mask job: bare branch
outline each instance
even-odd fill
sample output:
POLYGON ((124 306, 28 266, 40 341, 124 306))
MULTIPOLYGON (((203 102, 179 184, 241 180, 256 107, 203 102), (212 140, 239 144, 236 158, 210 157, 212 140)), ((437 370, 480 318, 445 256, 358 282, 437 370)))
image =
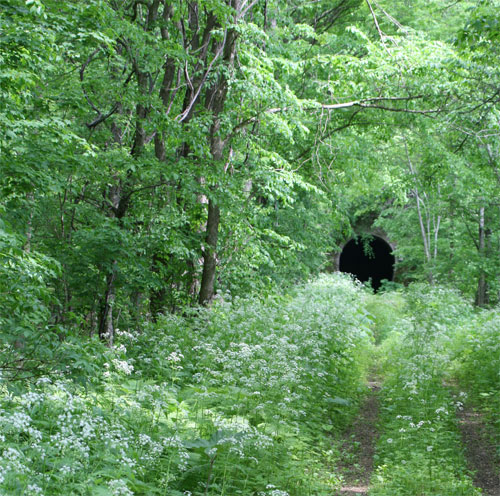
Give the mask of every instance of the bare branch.
MULTIPOLYGON (((355 107, 359 107, 357 111, 353 113, 347 124, 337 127, 332 133, 342 130, 350 125, 354 117, 363 109, 376 109, 393 112, 400 112, 424 115, 430 117, 435 113, 441 112, 443 109, 425 110, 416 110, 404 108, 390 107, 377 104, 373 102, 389 102, 410 101, 424 98, 424 95, 414 95, 416 96, 396 97, 372 97, 364 99, 335 104, 319 104, 315 106, 305 107, 299 110, 306 111, 321 111, 326 110, 331 111, 355 107)), ((231 132, 224 141, 226 143, 232 139, 240 129, 258 121, 262 115, 282 113, 293 110, 295 108, 287 107, 277 107, 263 110, 257 114, 242 121, 233 127, 231 132)))
POLYGON ((243 3, 243 4, 240 11, 237 15, 238 18, 244 18, 246 14, 252 7, 258 3, 258 0, 253 0, 249 5, 245 6, 245 5, 247 2, 247 0, 245 0, 243 3))
POLYGON ((400 29, 406 33, 408 33, 408 29, 406 28, 398 21, 386 11, 383 8, 383 7, 374 0, 372 0, 374 5, 376 5, 378 9, 380 9, 390 21, 400 29))
MULTIPOLYGON (((421 113, 427 113, 438 112, 438 110, 417 110, 405 109, 390 107, 385 107, 376 105, 372 105, 372 102, 386 102, 409 101, 424 98, 424 95, 415 95, 417 96, 395 97, 371 97, 363 99, 340 103, 334 104, 319 104, 315 106, 307 107, 303 108, 304 111, 323 110, 336 110, 358 106, 364 108, 378 108, 385 110, 398 112, 421 113)), ((273 108, 265 110, 264 112, 273 114, 292 110, 288 107, 283 107, 281 108, 273 108)))
MULTIPOLYGON (((423 98, 423 94, 418 96, 398 97, 374 97, 342 103, 332 104, 318 104, 317 106, 305 107, 301 109, 304 111, 327 110, 336 110, 353 107, 370 108, 394 112, 401 112, 419 114, 429 114, 441 112, 443 109, 423 110, 416 110, 404 108, 390 107, 382 105, 374 104, 371 102, 398 101, 409 101, 423 98)), ((283 107, 281 108, 273 108, 265 110, 263 113, 267 113, 272 114, 284 112, 292 109, 288 107, 283 107)))

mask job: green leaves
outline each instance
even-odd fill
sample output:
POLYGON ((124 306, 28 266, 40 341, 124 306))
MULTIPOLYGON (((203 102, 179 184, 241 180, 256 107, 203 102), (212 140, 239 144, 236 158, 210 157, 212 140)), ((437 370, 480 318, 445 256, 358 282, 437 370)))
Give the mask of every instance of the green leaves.
POLYGON ((22 249, 23 240, 15 234, 5 222, 0 222, 0 371, 4 380, 21 380, 27 377, 36 377, 46 372, 48 368, 53 369, 59 348, 58 327, 50 323, 50 307, 56 303, 51 285, 54 278, 60 274, 60 266, 55 260, 38 253, 30 253, 22 249))

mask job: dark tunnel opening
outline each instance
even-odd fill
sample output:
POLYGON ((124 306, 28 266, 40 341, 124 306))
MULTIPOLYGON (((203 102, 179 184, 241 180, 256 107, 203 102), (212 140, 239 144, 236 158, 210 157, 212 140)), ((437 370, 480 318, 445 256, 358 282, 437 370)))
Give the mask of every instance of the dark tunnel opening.
POLYGON ((395 258, 392 252, 391 246, 381 238, 372 235, 371 239, 363 241, 360 237, 351 239, 344 247, 340 256, 339 265, 339 271, 352 274, 355 278, 362 282, 366 282, 371 280, 371 285, 375 292, 380 288, 382 280, 386 279, 392 282, 394 274, 394 268, 395 258))

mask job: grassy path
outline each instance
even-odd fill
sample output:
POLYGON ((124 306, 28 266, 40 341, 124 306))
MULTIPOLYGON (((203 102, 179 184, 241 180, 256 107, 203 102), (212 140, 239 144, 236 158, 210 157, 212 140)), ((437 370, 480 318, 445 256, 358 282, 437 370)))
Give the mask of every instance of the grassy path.
POLYGON ((368 494, 369 490, 370 481, 374 466, 375 443, 378 437, 377 422, 379 411, 378 391, 380 390, 380 385, 376 382, 369 382, 370 391, 360 408, 359 414, 351 426, 344 435, 343 446, 344 457, 338 468, 342 473, 344 482, 342 488, 337 494, 339 496, 352 496, 368 494), (353 459, 357 461, 353 465, 345 462, 353 459))
POLYGON ((458 411, 459 426, 465 450, 468 466, 475 474, 474 479, 474 483, 476 487, 480 488, 485 496, 500 496, 500 478, 499 471, 496 461, 495 446, 492 441, 492 437, 482 415, 468 407, 458 411))
MULTIPOLYGON (((456 402, 445 385, 445 378, 449 369, 450 349, 449 345, 453 330, 453 323, 448 314, 449 310, 442 304, 443 295, 437 291, 434 295, 427 290, 410 294, 405 299, 404 311, 394 312, 389 322, 387 314, 392 304, 384 309, 384 296, 376 296, 377 304, 372 305, 375 321, 375 338, 380 330, 379 322, 387 325, 373 356, 380 356, 380 365, 384 380, 377 395, 379 435, 374 448, 363 448, 370 463, 362 462, 364 456, 358 456, 358 464, 364 475, 358 478, 362 485, 347 484, 356 481, 356 470, 346 471, 355 474, 354 479, 345 478, 346 483, 339 495, 344 496, 367 494, 374 496, 475 496, 481 494, 474 485, 463 451, 462 440, 455 415, 456 402)), ((375 419, 364 412, 370 411, 369 400, 360 417, 353 425, 354 442, 358 441, 356 433, 375 432, 375 419)))
MULTIPOLYGON (((499 468, 496 462, 496 448, 489 428, 482 414, 469 407, 462 407, 455 394, 454 402, 461 407, 456 410, 460 440, 453 428, 453 414, 450 407, 450 419, 441 435, 450 436, 449 445, 454 437, 454 446, 456 450, 465 452, 465 459, 459 457, 455 461, 455 475, 449 473, 450 477, 455 477, 459 490, 455 494, 470 496, 478 494, 476 489, 480 489, 483 496, 500 496, 500 483, 499 468), (462 460, 464 485, 460 483, 460 464, 456 462, 462 460), (467 473, 471 474, 469 479, 467 473)), ((337 466, 344 482, 340 490, 334 496, 360 496, 373 494, 391 494, 391 489, 386 493, 383 484, 371 491, 373 473, 379 469, 375 462, 377 441, 379 437, 379 416, 381 405, 380 391, 382 386, 379 381, 369 381, 368 385, 370 390, 360 407, 359 413, 341 439, 341 458, 337 466)), ((422 459, 422 463, 430 466, 429 481, 420 481, 422 490, 431 492, 420 492, 417 486, 398 494, 419 495, 441 495, 441 484, 450 482, 444 480, 433 483, 432 468, 439 470, 439 466, 431 467, 431 463, 443 464, 443 459, 433 461, 432 450, 426 449, 428 457, 422 459)), ((382 431, 389 428, 392 420, 389 415, 380 427, 382 431)), ((410 446, 415 447, 419 442, 412 442, 408 439, 410 446)), ((446 393, 447 388, 446 383, 440 393, 446 393)), ((400 445, 400 450, 404 452, 404 447, 400 445)), ((399 430, 404 432, 404 427, 399 430)), ((400 487, 400 492, 405 489, 400 487)))
POLYGON ((224 302, 191 317, 170 316, 136 334, 123 332, 112 350, 97 342, 78 343, 81 363, 92 364, 85 387, 70 377, 44 377, 16 392, 0 387, 0 494, 16 496, 68 496, 86 494, 109 496, 442 496, 500 496, 494 445, 500 436, 498 420, 500 349, 498 337, 500 310, 476 311, 448 289, 415 284, 405 291, 372 296, 343 276, 326 276, 297 289, 292 295, 224 302), (479 411, 459 410, 467 395, 459 390, 457 384, 469 393, 469 400, 479 411), (379 372, 383 380, 366 383, 367 370, 379 372), (357 418, 344 430, 358 410, 357 418))

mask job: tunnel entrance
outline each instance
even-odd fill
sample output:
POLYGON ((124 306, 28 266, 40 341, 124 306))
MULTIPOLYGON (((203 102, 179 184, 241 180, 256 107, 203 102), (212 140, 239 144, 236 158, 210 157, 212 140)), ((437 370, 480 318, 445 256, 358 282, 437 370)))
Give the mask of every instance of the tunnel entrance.
POLYGON ((386 279, 390 281, 393 279, 395 258, 392 252, 391 246, 381 238, 376 235, 364 240, 359 237, 351 239, 344 247, 340 256, 339 265, 339 271, 352 274, 355 278, 362 282, 366 282, 371 280, 371 284, 375 292, 380 288, 382 280, 386 279))

